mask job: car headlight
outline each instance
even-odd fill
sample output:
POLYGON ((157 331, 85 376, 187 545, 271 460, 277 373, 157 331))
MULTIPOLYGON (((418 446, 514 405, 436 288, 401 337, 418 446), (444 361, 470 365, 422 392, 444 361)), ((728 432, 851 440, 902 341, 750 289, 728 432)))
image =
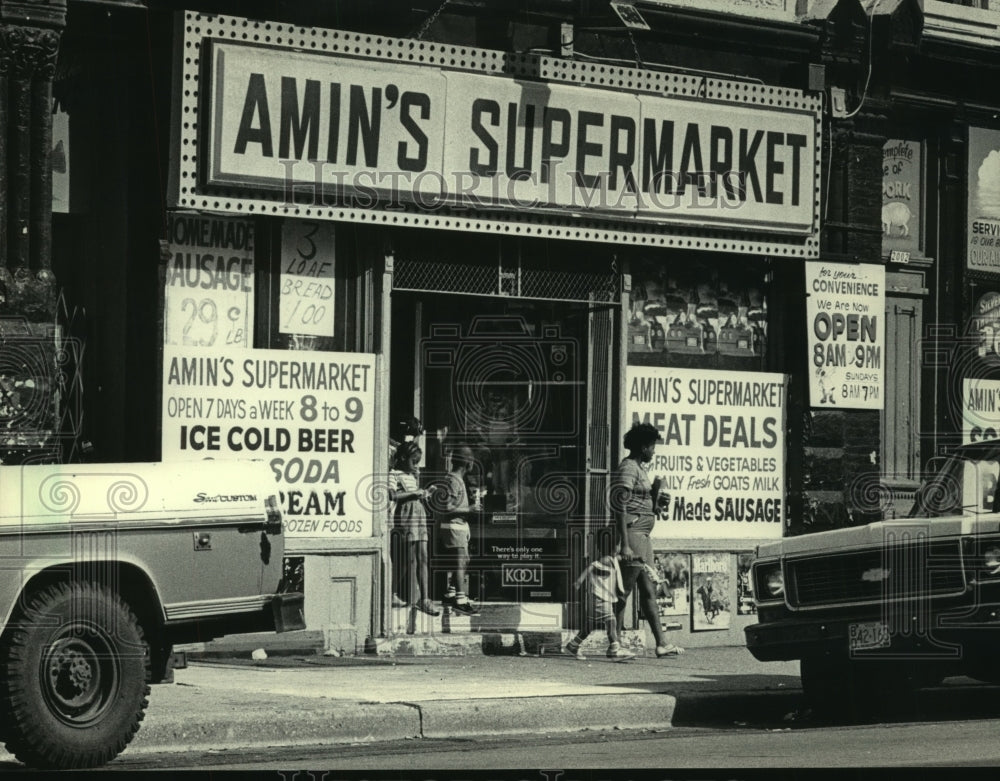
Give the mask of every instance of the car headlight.
POLYGON ((768 591, 772 597, 778 597, 784 595, 784 587, 783 574, 780 568, 767 573, 766 578, 766 584, 768 591))
POLYGON ((983 553, 983 564, 985 571, 985 575, 992 576, 1000 575, 1000 547, 994 545, 986 549, 983 553))

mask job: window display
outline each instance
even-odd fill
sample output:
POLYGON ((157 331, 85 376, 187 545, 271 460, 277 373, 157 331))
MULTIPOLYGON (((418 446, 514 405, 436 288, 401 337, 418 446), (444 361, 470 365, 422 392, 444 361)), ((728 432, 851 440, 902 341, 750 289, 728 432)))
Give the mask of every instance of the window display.
POLYGON ((753 269, 733 268, 702 262, 664 265, 641 261, 633 265, 628 340, 629 362, 647 365, 671 365, 740 368, 745 363, 748 369, 761 368, 767 340, 767 306, 763 271, 753 269), (728 359, 750 359, 741 362, 728 359))

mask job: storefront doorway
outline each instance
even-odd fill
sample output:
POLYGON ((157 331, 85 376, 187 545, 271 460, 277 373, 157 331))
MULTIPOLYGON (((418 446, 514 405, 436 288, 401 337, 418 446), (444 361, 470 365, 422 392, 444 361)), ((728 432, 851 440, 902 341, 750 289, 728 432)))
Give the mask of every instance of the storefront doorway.
MULTIPOLYGON (((416 417, 423 423, 424 484, 449 468, 451 453, 460 446, 470 447, 476 464, 467 481, 470 498, 478 508, 473 514, 469 591, 477 600, 504 602, 566 602, 576 570, 582 563, 592 523, 588 520, 588 377, 594 359, 587 342, 592 320, 591 307, 584 303, 514 300, 497 297, 397 292, 392 297, 390 422, 416 417)), ((443 594, 448 564, 432 539, 430 562, 432 594, 443 594)), ((403 592, 408 580, 404 563, 393 571, 403 592)))

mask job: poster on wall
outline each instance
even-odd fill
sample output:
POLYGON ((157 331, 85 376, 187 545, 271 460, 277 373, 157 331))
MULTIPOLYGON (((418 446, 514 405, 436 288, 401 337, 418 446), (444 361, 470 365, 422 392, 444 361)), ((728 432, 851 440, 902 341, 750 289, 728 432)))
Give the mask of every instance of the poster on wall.
POLYGON ((920 142, 900 139, 890 139, 883 147, 882 196, 882 211, 881 218, 883 255, 888 256, 891 262, 908 262, 910 255, 919 255, 921 251, 922 227, 921 223, 922 185, 922 150, 920 142))
MULTIPOLYGON (((279 495, 287 534, 300 537, 354 538, 371 536, 374 496, 374 355, 359 353, 306 353, 277 350, 211 351, 167 345, 164 350, 161 436, 162 460, 237 459, 261 459, 269 464, 279 495)), ((225 501, 225 497, 208 497, 205 501, 225 501)))
POLYGON ((967 268, 971 270, 1000 273, 1000 131, 969 127, 967 187, 968 206, 967 213, 967 268))
POLYGON ((188 214, 171 214, 168 218, 168 243, 170 256, 165 273, 164 322, 164 344, 177 347, 237 350, 251 347, 253 338, 254 254, 254 234, 252 221, 188 214))
POLYGON ((281 252, 281 271, 279 301, 279 325, 281 333, 334 337, 335 250, 334 233, 335 229, 332 223, 286 220, 282 227, 281 252))
POLYGON ((677 628, 678 621, 687 617, 690 613, 690 569, 689 554, 662 550, 654 550, 654 569, 659 581, 656 585, 656 598, 661 624, 664 628, 677 628))
POLYGON ((814 408, 884 409, 885 266, 869 264, 851 265, 809 261, 805 265, 807 306, 807 340, 810 383, 810 405, 814 408))
POLYGON ((708 631, 729 629, 731 624, 732 604, 735 593, 730 575, 731 553, 693 553, 692 558, 692 566, 691 581, 693 589, 692 600, 692 631, 708 631))
POLYGON ((670 500, 654 530, 654 537, 672 541, 683 539, 780 539, 785 513, 783 504, 786 390, 786 377, 779 374, 631 366, 627 368, 626 415, 630 423, 649 423, 658 429, 663 440, 649 466, 650 479, 661 478, 662 491, 669 493, 670 500))
POLYGON ((971 340, 975 341, 977 358, 994 362, 1000 358, 1000 293, 994 292, 986 292, 977 299, 974 305, 973 314, 969 321, 967 332, 971 340))

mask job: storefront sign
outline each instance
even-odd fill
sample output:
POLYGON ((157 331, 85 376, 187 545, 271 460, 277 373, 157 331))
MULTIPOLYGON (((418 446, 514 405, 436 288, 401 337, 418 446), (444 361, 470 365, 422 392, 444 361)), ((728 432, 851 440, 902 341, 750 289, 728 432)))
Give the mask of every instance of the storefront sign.
POLYGON ((967 255, 967 269, 1000 273, 1000 131, 969 127, 969 152, 967 190, 968 194, 967 227, 968 250, 967 255))
POLYGON ((921 245, 922 163, 921 144, 915 141, 892 139, 883 146, 882 199, 882 238, 883 255, 889 255, 892 262, 907 262, 911 253, 920 254, 921 245))
POLYGON ((172 213, 168 221, 170 259, 165 273, 164 341, 166 345, 215 348, 245 348, 252 345, 253 327, 254 238, 253 223, 243 220, 172 213))
POLYGON ((280 293, 279 306, 280 331, 284 333, 320 336, 334 336, 335 257, 334 226, 330 223, 286 221, 282 228, 280 293))
POLYGON ((816 262, 806 264, 807 321, 809 330, 807 339, 810 374, 810 403, 812 407, 882 409, 884 405, 885 273, 883 266, 870 264, 852 265, 816 262))
POLYGON ((737 14, 762 19, 776 19, 791 22, 796 22, 796 0, 645 0, 645 4, 688 9, 698 9, 715 13, 737 14))
POLYGON ((281 500, 286 532, 301 537, 366 537, 372 534, 373 504, 378 490, 372 483, 374 449, 374 355, 358 353, 304 353, 276 350, 208 351, 168 346, 164 349, 162 429, 162 460, 223 459, 263 459, 270 465, 281 500))
POLYGON ((963 444, 1000 438, 1000 380, 979 378, 964 378, 962 389, 962 401, 963 423, 962 428, 963 444))
POLYGON ((786 404, 786 383, 784 375, 749 372, 729 372, 631 366, 627 367, 626 410, 629 421, 649 423, 657 427, 663 439, 650 465, 650 479, 661 478, 663 491, 670 493, 670 501, 654 531, 654 536, 674 542, 679 539, 753 539, 782 537, 784 515, 784 420, 786 404))
POLYGON ((750 229, 805 236, 815 232, 816 118, 814 112, 746 103, 724 103, 551 82, 539 83, 413 64, 355 59, 333 54, 210 41, 211 85, 204 124, 207 143, 206 184, 249 192, 273 190, 296 202, 325 206, 347 196, 349 204, 387 210, 406 202, 427 210, 448 206, 586 215, 714 227, 750 229))

